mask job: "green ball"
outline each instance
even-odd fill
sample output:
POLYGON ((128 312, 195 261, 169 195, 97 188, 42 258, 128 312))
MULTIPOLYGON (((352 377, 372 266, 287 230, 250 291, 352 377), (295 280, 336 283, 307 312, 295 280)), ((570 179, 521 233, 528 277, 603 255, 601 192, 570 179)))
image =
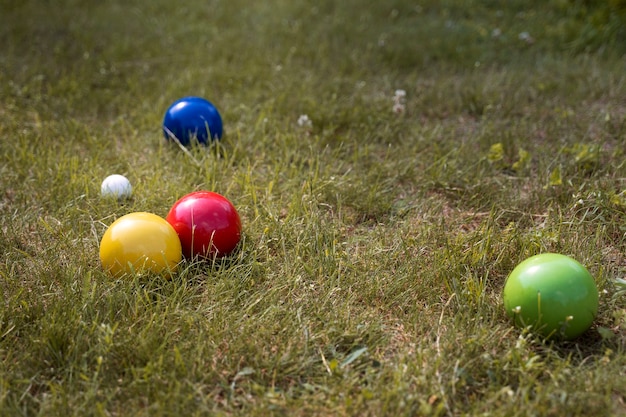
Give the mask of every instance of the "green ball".
POLYGON ((503 292, 503 299, 506 312, 518 326, 525 327, 530 326, 533 331, 546 337, 570 340, 576 338, 589 329, 597 313, 599 300, 598 291, 594 280, 586 268, 574 259, 561 254, 547 253, 530 257, 516 266, 506 280, 503 292))

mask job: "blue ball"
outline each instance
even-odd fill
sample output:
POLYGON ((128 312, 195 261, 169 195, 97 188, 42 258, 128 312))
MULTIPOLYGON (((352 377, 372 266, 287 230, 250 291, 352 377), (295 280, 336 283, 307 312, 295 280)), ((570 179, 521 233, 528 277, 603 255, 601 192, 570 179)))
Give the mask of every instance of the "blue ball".
POLYGON ((164 135, 167 140, 174 140, 174 136, 183 146, 189 146, 194 140, 202 144, 206 144, 212 140, 217 140, 221 139, 223 132, 222 120, 218 111, 212 103, 203 98, 190 96, 182 98, 174 102, 166 111, 163 122, 163 131, 164 135))

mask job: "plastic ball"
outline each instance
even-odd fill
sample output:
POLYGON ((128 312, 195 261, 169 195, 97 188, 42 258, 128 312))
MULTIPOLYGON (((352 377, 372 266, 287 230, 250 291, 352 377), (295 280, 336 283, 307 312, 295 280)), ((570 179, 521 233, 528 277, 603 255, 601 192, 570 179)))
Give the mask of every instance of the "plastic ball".
POLYGON ((166 219, 177 232, 180 239, 184 256, 188 258, 199 257, 203 258, 215 256, 220 257, 231 253, 237 246, 241 238, 241 221, 238 213, 233 204, 226 198, 218 193, 207 191, 198 191, 185 195, 174 204, 166 217, 166 219))
POLYGON ((101 197, 113 197, 119 199, 131 198, 132 193, 132 187, 130 182, 124 175, 114 174, 109 176, 104 179, 101 185, 101 197))
POLYGON ((163 121, 163 131, 164 135, 167 140, 176 140, 186 147, 195 141, 202 144, 206 144, 212 140, 217 140, 221 139, 223 132, 222 118, 214 105, 206 99, 192 96, 179 99, 170 106, 165 113, 163 121))
POLYGON ((589 329, 597 313, 599 301, 598 291, 594 280, 586 268, 574 259, 564 255, 552 253, 547 253, 530 257, 515 267, 506 280, 503 292, 503 299, 506 312, 514 321, 516 325, 524 327, 530 326, 533 331, 547 338, 570 340, 579 336, 589 329))
POLYGON ((120 276, 126 273, 141 273, 148 272, 158 274, 169 275, 176 270, 178 264, 182 259, 181 245, 177 234, 168 222, 163 218, 151 213, 141 212, 136 212, 122 216, 110 225, 102 237, 100 244, 100 258, 103 268, 115 276, 120 276))

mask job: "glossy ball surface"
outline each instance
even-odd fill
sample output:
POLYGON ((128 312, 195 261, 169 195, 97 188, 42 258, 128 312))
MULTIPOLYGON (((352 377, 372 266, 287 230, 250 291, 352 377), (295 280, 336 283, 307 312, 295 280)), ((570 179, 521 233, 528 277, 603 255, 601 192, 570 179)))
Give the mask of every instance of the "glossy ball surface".
POLYGON ((164 135, 167 140, 173 140, 177 139, 182 145, 187 146, 195 142, 206 144, 212 140, 217 140, 221 139, 223 132, 222 118, 214 105, 206 99, 191 96, 182 98, 176 101, 169 107, 165 113, 163 121, 163 131, 164 135))
POLYGON ((546 337, 569 340, 576 338, 589 329, 597 313, 599 301, 598 291, 594 280, 586 268, 575 260, 567 256, 553 253, 547 253, 530 257, 516 266, 506 280, 503 292, 503 299, 506 312, 514 321, 516 325, 524 327, 531 326, 532 330, 546 337))
POLYGON ((181 198, 173 205, 166 218, 179 235, 184 256, 188 258, 201 257, 223 256, 229 254, 235 249, 241 238, 241 221, 238 213, 233 204, 226 198, 218 193, 207 191, 198 191, 186 195, 181 198))
POLYGON ((182 258, 181 244, 177 234, 166 220, 152 213, 136 212, 122 216, 110 225, 102 237, 100 244, 100 258, 103 268, 115 276, 120 276, 126 273, 136 273, 149 272, 159 274, 169 275, 176 270, 178 264, 182 258))
POLYGON ((132 194, 132 187, 130 182, 125 176, 117 174, 113 174, 105 178, 101 184, 101 197, 111 197, 115 198, 120 199, 130 198, 132 194))

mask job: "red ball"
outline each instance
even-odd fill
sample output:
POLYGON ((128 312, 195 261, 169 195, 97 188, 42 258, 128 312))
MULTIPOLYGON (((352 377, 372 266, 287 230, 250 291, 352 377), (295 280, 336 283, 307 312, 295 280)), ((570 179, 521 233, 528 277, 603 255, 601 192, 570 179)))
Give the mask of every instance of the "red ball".
POLYGON ((241 220, 234 206, 228 199, 217 193, 208 191, 197 191, 186 195, 181 198, 173 205, 166 218, 180 237, 183 255, 188 258, 222 256, 229 254, 235 249, 241 238, 241 220))

